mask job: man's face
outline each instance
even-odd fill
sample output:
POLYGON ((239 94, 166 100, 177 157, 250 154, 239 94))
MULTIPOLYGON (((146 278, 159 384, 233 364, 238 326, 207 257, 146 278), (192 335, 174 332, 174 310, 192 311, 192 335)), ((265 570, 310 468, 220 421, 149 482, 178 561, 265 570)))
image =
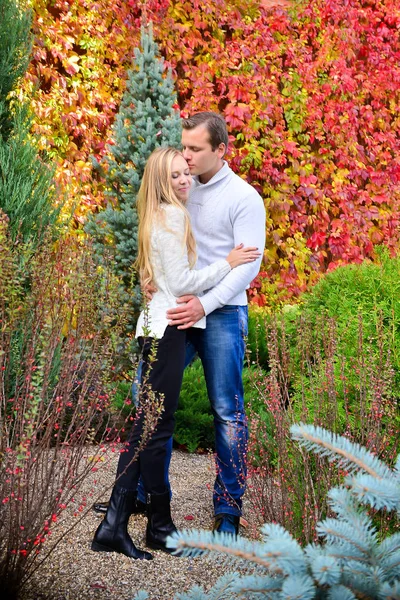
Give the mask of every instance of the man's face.
POLYGON ((226 149, 223 143, 213 151, 209 138, 209 133, 205 125, 201 125, 189 130, 183 129, 182 134, 182 142, 183 150, 182 154, 188 163, 191 175, 197 175, 202 183, 207 183, 220 169, 224 165, 222 160, 226 149))

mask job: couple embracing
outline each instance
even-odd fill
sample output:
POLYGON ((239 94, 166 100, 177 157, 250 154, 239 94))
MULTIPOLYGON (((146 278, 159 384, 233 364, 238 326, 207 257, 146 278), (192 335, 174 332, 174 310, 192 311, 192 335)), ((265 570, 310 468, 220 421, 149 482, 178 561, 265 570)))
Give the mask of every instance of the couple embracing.
MULTIPOLYGON (((125 449, 120 455, 115 483, 104 519, 96 531, 92 544, 93 551, 115 551, 136 559, 152 559, 151 553, 136 548, 126 529, 130 515, 139 510, 138 485, 140 479, 146 492, 147 516, 146 543, 149 548, 167 551, 166 538, 177 530, 171 517, 168 471, 175 414, 185 366, 196 352, 201 359, 214 418, 216 455, 216 477, 213 494, 215 530, 237 536, 246 482, 247 426, 244 405, 242 376, 247 330, 247 305, 246 288, 258 273, 265 242, 265 212, 262 199, 254 189, 230 169, 224 158, 228 145, 228 135, 225 120, 218 113, 204 112, 183 120, 182 152, 172 148, 160 148, 154 151, 147 162, 138 196, 139 234, 139 251, 137 263, 142 285, 155 290, 145 310, 140 316, 136 331, 142 354, 142 375, 153 392, 163 397, 163 410, 155 430, 135 461, 144 424, 142 410, 134 423, 125 449)), ((144 387, 139 396, 139 406, 147 401, 144 387)))

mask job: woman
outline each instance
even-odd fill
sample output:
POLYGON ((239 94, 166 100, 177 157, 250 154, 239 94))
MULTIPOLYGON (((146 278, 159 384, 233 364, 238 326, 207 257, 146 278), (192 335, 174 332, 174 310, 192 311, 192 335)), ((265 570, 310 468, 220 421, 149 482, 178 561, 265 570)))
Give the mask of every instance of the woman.
MULTIPOLYGON (((226 257, 200 270, 193 269, 196 259, 195 243, 185 205, 189 195, 191 178, 187 163, 178 150, 170 148, 161 148, 154 151, 146 164, 137 202, 139 221, 139 248, 137 265, 142 285, 153 282, 158 290, 139 317, 136 334, 142 351, 142 378, 146 383, 140 394, 139 406, 144 407, 149 397, 145 388, 163 399, 163 410, 156 426, 144 448, 139 447, 145 423, 145 409, 140 410, 131 432, 125 451, 121 453, 117 470, 117 477, 105 518, 96 531, 92 545, 93 551, 116 551, 132 558, 151 559, 152 555, 136 548, 127 531, 128 522, 136 497, 137 482, 141 475, 147 494, 148 522, 146 532, 146 542, 149 547, 166 551, 166 538, 176 531, 170 512, 170 492, 165 486, 165 472, 166 444, 170 440, 174 427, 174 415, 178 402, 185 362, 186 331, 168 325, 166 310, 175 304, 176 297, 186 294, 199 294, 217 284, 232 268, 259 258, 257 249, 238 246, 226 257)), ((204 318, 193 326, 205 328, 204 318)))

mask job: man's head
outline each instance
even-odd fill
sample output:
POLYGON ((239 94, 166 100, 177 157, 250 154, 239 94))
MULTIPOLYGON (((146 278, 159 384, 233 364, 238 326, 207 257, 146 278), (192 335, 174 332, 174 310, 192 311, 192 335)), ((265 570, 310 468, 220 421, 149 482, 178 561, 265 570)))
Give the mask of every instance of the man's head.
POLYGON ((223 158, 226 152, 228 144, 228 135, 225 121, 221 115, 211 112, 201 112, 183 120, 182 124, 183 128, 182 135, 183 155, 187 161, 192 175, 197 175, 202 183, 206 183, 223 167, 223 158))

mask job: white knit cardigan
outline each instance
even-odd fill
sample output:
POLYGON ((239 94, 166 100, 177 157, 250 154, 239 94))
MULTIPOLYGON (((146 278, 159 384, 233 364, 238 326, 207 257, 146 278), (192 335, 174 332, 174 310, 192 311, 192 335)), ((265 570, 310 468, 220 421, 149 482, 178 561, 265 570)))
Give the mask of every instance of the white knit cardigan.
MULTIPOLYGON (((187 250, 184 240, 185 223, 183 211, 175 206, 165 204, 162 208, 165 214, 165 222, 157 221, 152 228, 151 237, 151 262, 153 269, 153 280, 157 290, 152 299, 141 313, 137 323, 136 336, 148 336, 161 339, 168 324, 166 314, 167 310, 176 306, 176 298, 186 294, 192 294, 197 295, 214 286, 232 269, 226 259, 220 259, 210 265, 199 270, 191 269, 189 263, 187 250)), ((204 317, 193 326, 205 329, 206 318, 204 317)))

